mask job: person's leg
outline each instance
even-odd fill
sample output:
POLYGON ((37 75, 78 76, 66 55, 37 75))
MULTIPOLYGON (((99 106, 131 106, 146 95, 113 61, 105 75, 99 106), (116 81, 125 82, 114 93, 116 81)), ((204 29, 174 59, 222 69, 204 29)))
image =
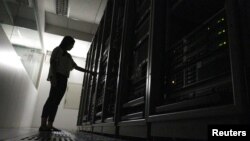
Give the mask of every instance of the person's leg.
POLYGON ((54 98, 55 100, 56 90, 58 88, 54 87, 51 86, 49 97, 47 98, 46 103, 45 103, 43 108, 42 115, 42 116, 40 117, 45 118, 47 119, 49 116, 50 110, 51 112, 51 107, 53 104, 54 98))
POLYGON ((41 121, 41 127, 43 127, 47 126, 47 118, 43 118, 42 116, 41 121))
POLYGON ((58 105, 59 105, 61 100, 63 97, 66 90, 67 84, 67 77, 66 77, 59 75, 57 81, 58 81, 57 84, 56 94, 54 98, 52 103, 51 108, 48 119, 48 127, 54 130, 55 131, 59 131, 59 130, 53 127, 53 123, 58 109, 58 105))
POLYGON ((39 129, 41 131, 45 131, 49 130, 47 127, 47 122, 49 115, 51 111, 51 108, 53 104, 54 98, 55 100, 55 96, 56 90, 57 88, 51 86, 49 96, 47 99, 45 104, 44 105, 41 117, 41 125, 39 129))
POLYGON ((52 106, 51 110, 48 120, 48 126, 49 128, 53 128, 56 129, 53 127, 53 123, 58 109, 58 105, 59 105, 62 98, 64 94, 65 93, 61 93, 61 95, 58 95, 58 96, 54 102, 53 103, 53 108, 52 106))

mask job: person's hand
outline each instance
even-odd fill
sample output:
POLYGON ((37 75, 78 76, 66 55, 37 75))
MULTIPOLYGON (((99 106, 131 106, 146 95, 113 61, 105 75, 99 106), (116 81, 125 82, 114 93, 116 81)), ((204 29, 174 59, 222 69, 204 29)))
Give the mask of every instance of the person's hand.
POLYGON ((51 84, 52 86, 56 86, 57 84, 57 80, 56 76, 52 76, 51 80, 51 84))

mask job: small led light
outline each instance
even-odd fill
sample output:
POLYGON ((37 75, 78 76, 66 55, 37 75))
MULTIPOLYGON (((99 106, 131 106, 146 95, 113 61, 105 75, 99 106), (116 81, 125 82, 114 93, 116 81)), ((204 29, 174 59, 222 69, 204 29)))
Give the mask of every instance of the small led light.
POLYGON ((226 42, 223 42, 224 45, 226 45, 226 42))
POLYGON ((175 82, 176 81, 172 80, 172 84, 175 84, 175 82))
POLYGON ((225 33, 225 29, 223 29, 223 33, 225 33))
POLYGON ((208 27, 207 30, 210 30, 210 27, 208 27))

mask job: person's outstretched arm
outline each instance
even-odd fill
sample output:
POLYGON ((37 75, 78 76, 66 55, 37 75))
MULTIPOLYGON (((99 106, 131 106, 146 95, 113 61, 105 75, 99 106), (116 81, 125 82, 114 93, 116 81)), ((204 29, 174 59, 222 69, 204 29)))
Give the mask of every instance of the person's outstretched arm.
POLYGON ((82 72, 89 73, 93 75, 97 74, 96 73, 85 69, 81 67, 79 67, 75 62, 74 66, 74 70, 75 69, 82 72))

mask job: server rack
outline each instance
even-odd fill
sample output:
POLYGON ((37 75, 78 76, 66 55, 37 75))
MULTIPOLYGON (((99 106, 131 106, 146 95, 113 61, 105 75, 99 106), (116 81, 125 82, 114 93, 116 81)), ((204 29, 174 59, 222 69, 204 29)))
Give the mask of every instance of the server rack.
MULTIPOLYGON (((84 130, 81 127, 82 124, 85 120, 86 122, 86 119, 84 113, 85 112, 84 108, 86 104, 85 105, 86 101, 86 97, 85 92, 87 88, 87 75, 85 72, 84 74, 82 88, 80 102, 78 114, 77 126, 80 127, 80 130, 84 130)), ((89 55, 89 51, 87 54, 85 65, 85 69, 88 69, 89 55)))
MULTIPOLYGON (((96 80, 95 76, 94 76, 90 74, 89 73, 88 89, 87 93, 88 97, 87 102, 87 108, 86 110, 88 111, 87 120, 88 122, 92 123, 93 115, 92 117, 93 113, 93 106, 94 92, 96 80)), ((91 56, 90 57, 90 63, 89 70, 94 71, 95 67, 95 58, 96 48, 95 43, 94 41, 92 45, 91 44, 90 52, 91 56)), ((95 39, 93 40, 95 41, 95 39)))
POLYGON ((124 18, 124 0, 117 0, 115 1, 114 2, 113 13, 114 15, 112 21, 111 34, 112 32, 111 37, 109 53, 109 60, 107 70, 106 90, 107 95, 105 95, 105 101, 103 102, 106 102, 104 106, 104 122, 114 122, 115 111, 116 107, 116 99, 117 95, 116 91, 117 87, 117 81, 119 65, 120 52, 122 37, 122 33, 124 18))
MULTIPOLYGON (((92 131, 92 126, 94 110, 95 98, 95 89, 97 81, 97 75, 94 75, 89 73, 85 73, 84 76, 82 92, 81 101, 79 109, 78 120, 78 124, 83 125, 84 125, 83 130, 88 131, 92 131)), ((95 58, 99 58, 100 46, 98 43, 98 41, 100 34, 101 30, 99 27, 93 39, 89 50, 87 54, 85 69, 86 69, 95 73, 97 73, 98 61, 99 60, 95 58)))
POLYGON ((95 119, 92 124, 93 128, 93 132, 109 134, 116 134, 117 130, 116 126, 115 117, 117 109, 117 103, 118 95, 117 91, 118 75, 119 67, 120 51, 122 39, 122 35, 124 19, 124 6, 125 0, 109 0, 107 6, 104 17, 104 26, 102 40, 101 42, 103 43, 100 55, 99 70, 98 81, 95 93, 97 97, 96 98, 95 119))
MULTIPOLYGON (((150 137, 155 138, 160 137, 202 139, 207 138, 207 125, 212 124, 249 123, 247 114, 249 103, 249 65, 246 60, 249 56, 249 42, 247 38, 249 34, 249 2, 245 0, 223 0, 219 1, 213 0, 177 0, 115 0, 109 1, 97 33, 100 34, 95 42, 100 45, 98 64, 97 70, 98 74, 94 93, 89 93, 90 89, 89 82, 91 77, 84 75, 84 97, 82 106, 85 110, 79 119, 83 121, 82 125, 84 131, 89 131, 93 129, 93 132, 146 138, 150 137), (119 18, 119 11, 124 12, 123 18, 119 18), (86 108, 89 103, 92 103, 92 109, 86 108), (84 118, 88 115, 92 111, 91 118, 84 118), (87 101, 92 97, 92 102, 87 101), (121 27, 119 21, 123 23, 121 27)), ((87 59, 86 68, 94 68, 91 64, 92 48, 87 59)))
MULTIPOLYGON (((82 130, 91 132, 92 130, 92 126, 91 128, 90 121, 89 123, 87 119, 88 115, 88 112, 86 106, 87 108, 88 103, 87 102, 88 98, 87 91, 88 93, 89 83, 89 76, 86 72, 84 75, 84 76, 82 92, 81 98, 81 102, 84 102, 79 105, 83 106, 79 108, 79 113, 78 115, 82 117, 78 117, 79 123, 81 125, 85 125, 83 126, 82 126, 82 130)), ((90 58, 90 49, 87 54, 86 62, 85 67, 85 69, 89 70, 90 58)))
POLYGON ((151 73, 147 105, 148 120, 151 124, 151 135, 154 136, 206 139, 207 135, 207 125, 212 124, 232 124, 243 123, 246 121, 240 119, 248 117, 245 115, 241 117, 238 113, 243 111, 244 100, 239 98, 244 95, 245 88, 245 84, 242 80, 242 66, 239 65, 243 60, 239 58, 240 54, 240 45, 236 42, 240 42, 236 37, 237 34, 236 13, 232 13, 238 8, 235 1, 217 1, 213 0, 209 1, 184 0, 180 1, 161 1, 154 0, 154 22, 151 55, 149 69, 151 73), (159 15, 166 18, 160 19, 159 15), (166 130, 163 133, 160 129, 166 130))
POLYGON ((124 136, 147 137, 147 124, 145 118, 145 105, 146 89, 148 74, 147 70, 148 62, 148 50, 150 43, 150 32, 151 10, 151 0, 126 0, 126 11, 125 20, 126 22, 123 48, 122 52, 124 56, 121 60, 120 65, 121 72, 120 75, 121 79, 119 87, 120 85, 119 118, 119 124, 118 122, 119 130, 119 134, 124 136))
POLYGON ((113 1, 111 0, 107 2, 107 9, 106 7, 103 19, 103 23, 102 36, 100 36, 100 38, 99 42, 101 43, 101 47, 98 67, 99 71, 98 80, 96 87, 95 94, 96 95, 95 102, 95 106, 94 113, 93 118, 94 116, 93 123, 93 131, 98 133, 102 133, 102 127, 100 123, 103 123, 104 119, 106 113, 104 111, 106 107, 106 100, 104 100, 108 97, 109 91, 106 90, 106 85, 108 78, 108 71, 107 73, 108 68, 110 52, 111 29, 112 21, 112 17, 113 11, 112 13, 113 1))

